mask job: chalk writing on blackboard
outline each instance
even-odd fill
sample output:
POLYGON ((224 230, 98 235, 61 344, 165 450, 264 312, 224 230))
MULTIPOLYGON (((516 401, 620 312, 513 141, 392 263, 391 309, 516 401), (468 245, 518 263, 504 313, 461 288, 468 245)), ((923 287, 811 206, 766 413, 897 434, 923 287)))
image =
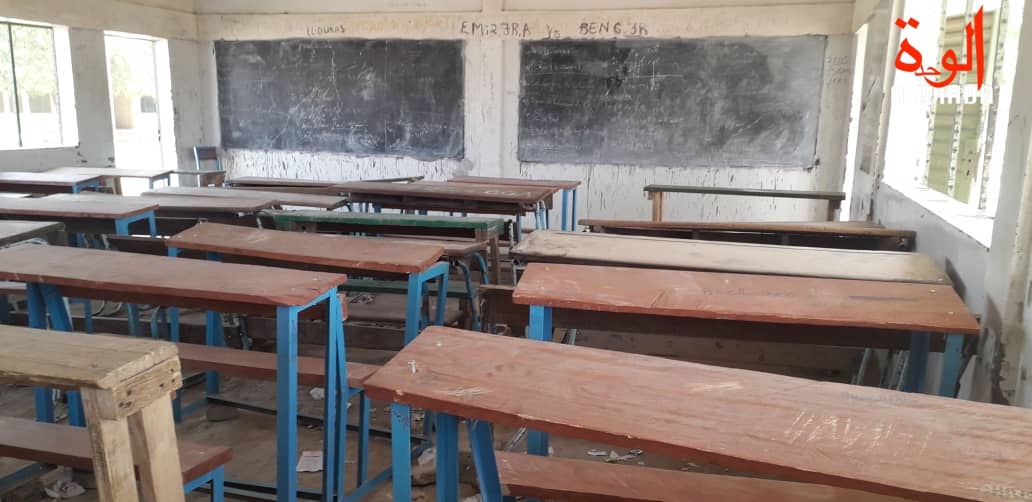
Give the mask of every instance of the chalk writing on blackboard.
POLYGON ((635 22, 629 23, 606 21, 593 21, 591 22, 582 22, 579 27, 578 31, 580 35, 585 36, 612 35, 623 35, 635 37, 646 37, 649 33, 646 24, 635 22))
POLYGON ((481 37, 498 36, 505 37, 528 38, 531 34, 531 30, 528 23, 522 22, 484 23, 471 21, 462 21, 459 32, 465 35, 481 37))
POLYGON ((345 25, 341 24, 337 24, 333 25, 312 25, 307 27, 306 32, 308 36, 320 36, 342 34, 346 33, 345 25))

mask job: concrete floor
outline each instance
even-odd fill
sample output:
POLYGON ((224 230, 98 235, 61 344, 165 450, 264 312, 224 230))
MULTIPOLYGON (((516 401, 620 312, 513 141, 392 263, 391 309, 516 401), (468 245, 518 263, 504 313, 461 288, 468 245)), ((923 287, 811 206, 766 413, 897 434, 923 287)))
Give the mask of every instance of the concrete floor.
MULTIPOLYGON (((188 417, 177 429, 179 438, 196 442, 232 446, 235 457, 227 467, 227 478, 275 482, 275 416, 251 412, 239 412, 235 418, 221 422, 208 421, 203 410, 188 417)), ((275 383, 223 378, 223 397, 271 407, 275 402, 275 383)), ((0 413, 6 416, 33 417, 31 388, 0 386, 0 413)), ((554 437, 552 443, 556 456, 595 461, 602 459, 586 454, 590 450, 615 450, 622 455, 626 450, 570 439, 554 437)), ((57 472, 27 484, 12 494, 0 496, 1 501, 31 502, 49 500, 42 492, 43 483, 67 473, 57 472)), ((660 457, 647 453, 623 463, 678 469, 723 472, 718 468, 708 469, 683 460, 660 457)), ((390 466, 390 442, 384 438, 375 438, 370 447, 370 475, 390 466)), ((321 429, 300 427, 299 442, 301 450, 321 450, 321 429)), ((309 396, 309 389, 302 387, 299 393, 300 411, 304 414, 321 416, 321 402, 309 396)), ((357 446, 354 433, 349 433, 347 463, 349 489, 353 486, 357 446)), ((373 427, 389 429, 388 409, 383 404, 374 402, 373 427)), ((392 500, 389 480, 368 496, 366 500, 379 502, 392 500)), ((303 487, 318 489, 321 473, 298 473, 299 484, 303 487)), ((497 448, 505 448, 515 435, 513 430, 500 427, 496 431, 497 448)), ((435 486, 414 487, 414 500, 434 501, 435 486)), ((27 464, 12 459, 0 459, 0 473, 5 474, 27 464)), ((189 401, 201 397, 203 385, 188 390, 189 401)), ((96 501, 95 491, 69 500, 88 502, 96 501)), ((463 480, 469 482, 476 476, 468 465, 463 468, 463 480)), ((476 494, 472 484, 463 484, 462 497, 476 494)), ((351 423, 357 423, 357 402, 353 402, 350 413, 351 423)), ((187 498, 190 502, 208 500, 206 495, 195 494, 187 498)), ((516 451, 526 447, 522 441, 509 446, 516 451)), ((311 353, 319 351, 319 347, 304 347, 302 352, 311 353)), ((421 430, 422 422, 415 421, 413 431, 421 430)), ((462 449, 469 450, 462 437, 462 449)))

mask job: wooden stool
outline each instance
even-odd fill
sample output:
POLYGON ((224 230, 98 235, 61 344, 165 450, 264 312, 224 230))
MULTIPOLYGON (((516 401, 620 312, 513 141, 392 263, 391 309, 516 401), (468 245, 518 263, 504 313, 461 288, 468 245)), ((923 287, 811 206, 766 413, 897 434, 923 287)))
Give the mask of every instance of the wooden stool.
POLYGON ((121 502, 139 500, 134 469, 134 457, 139 468, 143 500, 184 502, 183 483, 169 396, 183 384, 176 346, 172 343, 150 340, 56 332, 0 325, 0 345, 6 349, 0 353, 0 382, 80 390, 84 402, 100 501, 121 502))

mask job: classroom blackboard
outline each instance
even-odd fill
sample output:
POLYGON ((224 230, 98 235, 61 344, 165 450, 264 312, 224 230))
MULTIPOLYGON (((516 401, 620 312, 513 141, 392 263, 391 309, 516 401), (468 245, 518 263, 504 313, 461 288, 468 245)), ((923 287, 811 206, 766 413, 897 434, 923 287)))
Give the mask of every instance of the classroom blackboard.
POLYGON ((714 167, 749 167, 753 166, 812 167, 815 161, 826 37, 818 36, 758 38, 720 38, 669 40, 529 41, 522 44, 518 155, 521 161, 531 162, 714 167))
POLYGON ((356 154, 408 156, 425 160, 462 157, 464 142, 464 81, 463 46, 461 41, 381 40, 324 40, 293 39, 272 41, 220 41, 215 44, 219 98, 219 108, 223 147, 232 148, 343 152, 356 154))

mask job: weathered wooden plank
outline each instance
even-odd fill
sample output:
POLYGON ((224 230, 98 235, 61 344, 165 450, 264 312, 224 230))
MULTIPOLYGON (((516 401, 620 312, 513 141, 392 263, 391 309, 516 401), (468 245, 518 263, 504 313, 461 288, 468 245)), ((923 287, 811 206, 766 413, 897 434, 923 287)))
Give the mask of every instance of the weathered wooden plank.
POLYGON ((398 273, 417 273, 427 269, 441 258, 443 251, 442 247, 411 240, 407 242, 391 241, 382 239, 279 231, 209 223, 202 223, 166 240, 166 246, 192 250, 254 257, 287 262, 321 265, 350 270, 398 273))
POLYGON ((112 389, 125 380, 175 356, 177 352, 175 345, 167 342, 145 339, 137 339, 127 345, 125 337, 94 335, 85 337, 81 334, 32 329, 0 324, 0 338, 3 348, 0 352, 0 381, 13 382, 68 389, 91 387, 102 389, 112 389))
POLYGON ((646 193, 677 193, 723 195, 748 196, 809 199, 835 201, 843 201, 845 197, 845 192, 782 190, 738 188, 722 187, 690 186, 670 185, 649 185, 643 188, 646 193))
POLYGON ((579 187, 582 183, 581 181, 571 180, 540 180, 517 178, 489 177, 476 176, 457 176, 447 181, 460 183, 516 186, 539 187, 550 188, 555 190, 574 189, 579 187))
POLYGON ((551 457, 543 457, 497 450, 496 455, 500 479, 507 495, 521 496, 570 502, 674 502, 691 501, 724 502, 758 501, 771 502, 903 502, 903 499, 819 485, 722 475, 706 474, 551 457))
POLYGON ((544 262, 723 272, 934 284, 949 285, 951 281, 944 271, 927 255, 916 253, 830 249, 644 237, 604 234, 538 231, 529 235, 510 251, 510 255, 523 262, 544 262))
POLYGON ((280 306, 300 306, 308 304, 330 289, 335 288, 346 281, 346 275, 247 265, 242 265, 110 251, 51 246, 20 246, 0 250, 0 280, 53 284, 73 290, 105 292, 105 297, 125 297, 130 302, 135 297, 151 297, 176 302, 155 304, 183 306, 190 302, 229 302, 241 305, 280 306))
POLYGON ((274 219, 277 224, 301 222, 346 224, 359 226, 382 227, 422 227, 438 229, 492 230, 500 233, 504 225, 504 220, 500 218, 473 217, 432 216, 378 213, 338 212, 316 211, 282 211, 270 210, 263 213, 274 219))
POLYGON ((12 199, 0 198, 0 215, 7 217, 41 217, 61 220, 65 218, 117 219, 135 216, 158 208, 158 204, 154 201, 95 194, 63 194, 40 198, 12 199))
POLYGON ((75 186, 82 184, 100 180, 100 176, 90 175, 66 174, 39 172, 25 172, 8 171, 0 173, 0 191, 9 192, 26 192, 39 194, 70 193, 75 186))
POLYGON ((82 167, 59 167, 57 168, 49 169, 47 173, 93 176, 103 177, 107 179, 126 178, 132 178, 153 180, 157 180, 173 174, 173 170, 156 170, 134 169, 108 168, 82 167))
POLYGON ((978 335, 980 331, 978 323, 952 288, 919 284, 665 270, 535 263, 528 266, 518 284, 513 296, 514 303, 599 312, 675 317, 690 317, 781 324, 794 324, 978 335))
POLYGON ((404 184, 380 182, 352 182, 335 185, 340 189, 353 195, 378 195, 415 197, 428 199, 463 200, 531 205, 549 198, 554 192, 552 188, 502 185, 457 183, 425 181, 404 184))
POLYGON ((278 205, 282 205, 331 209, 342 207, 347 203, 347 199, 339 196, 308 194, 285 191, 277 191, 272 188, 265 190, 243 190, 214 187, 165 187, 146 192, 142 195, 151 196, 174 196, 207 197, 230 199, 254 199, 262 201, 272 200, 278 205))
POLYGON ((1032 412, 1024 409, 714 367, 658 358, 441 328, 431 326, 364 383, 368 395, 373 399, 402 403, 461 416, 599 442, 751 472, 917 500, 1019 500, 1032 491, 1032 412))

